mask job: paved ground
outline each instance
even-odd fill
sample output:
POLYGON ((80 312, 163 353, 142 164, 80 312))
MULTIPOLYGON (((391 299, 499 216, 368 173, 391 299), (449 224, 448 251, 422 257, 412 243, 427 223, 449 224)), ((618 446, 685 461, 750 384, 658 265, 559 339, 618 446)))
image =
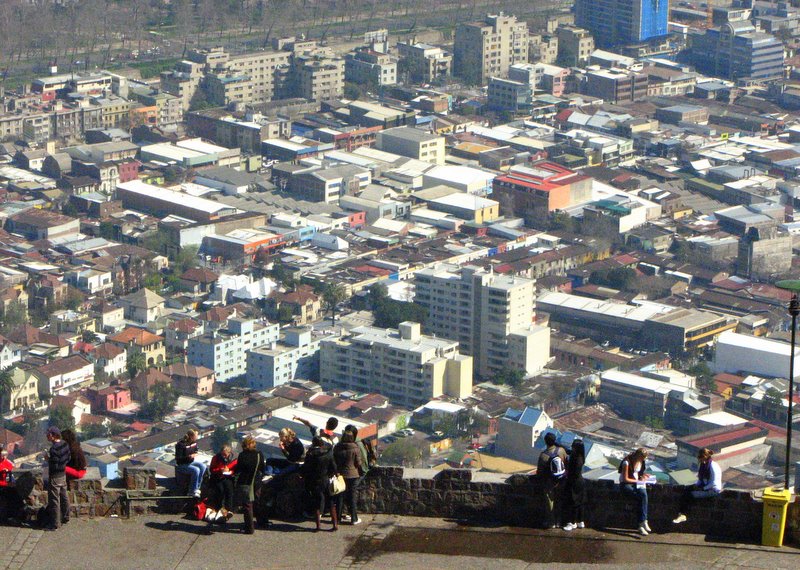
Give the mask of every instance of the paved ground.
POLYGON ((178 517, 162 516, 127 520, 117 519, 76 520, 56 533, 0 526, 0 542, 5 546, 0 556, 0 569, 123 569, 285 568, 290 569, 365 568, 417 569, 422 568, 460 569, 586 568, 595 564, 625 568, 695 568, 710 569, 735 568, 794 569, 800 567, 800 550, 792 548, 774 549, 752 545, 724 544, 697 535, 669 534, 640 537, 627 530, 542 531, 522 528, 467 526, 443 520, 407 517, 365 516, 360 526, 343 526, 340 531, 315 533, 310 521, 296 524, 278 523, 269 531, 258 530, 254 536, 242 535, 236 517, 228 527, 213 527, 178 517))

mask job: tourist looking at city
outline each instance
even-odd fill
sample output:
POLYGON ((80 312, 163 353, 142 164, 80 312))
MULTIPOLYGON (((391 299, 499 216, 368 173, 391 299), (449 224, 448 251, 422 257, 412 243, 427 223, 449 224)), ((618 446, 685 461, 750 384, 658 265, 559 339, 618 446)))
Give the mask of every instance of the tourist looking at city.
POLYGON ((584 442, 580 439, 575 439, 572 444, 568 459, 564 495, 565 512, 567 516, 567 523, 562 529, 569 531, 576 529, 581 529, 585 527, 584 516, 584 507, 587 497, 585 482, 582 473, 585 462, 585 449, 584 442))
POLYGON ((62 439, 69 445, 70 453, 70 460, 65 469, 67 480, 82 479, 86 474, 88 464, 84 453, 74 431, 70 429, 65 429, 62 433, 62 439))
POLYGON ((217 509, 224 509, 231 512, 233 508, 234 488, 234 469, 237 463, 230 444, 224 444, 219 451, 212 459, 209 469, 211 482, 218 496, 218 502, 217 509))
MULTIPOLYGON (((253 535, 255 528, 253 505, 256 495, 258 486, 266 464, 262 453, 256 449, 256 440, 251 436, 246 436, 242 442, 242 451, 239 455, 233 470, 236 477, 236 504, 241 506, 244 517, 244 533, 253 535)), ((266 525, 270 524, 265 520, 266 525)))
POLYGON ((69 511, 70 507, 67 492, 66 468, 70 461, 71 457, 69 444, 62 439, 60 430, 52 425, 47 431, 47 439, 51 444, 49 451, 45 451, 44 456, 48 464, 48 502, 47 511, 49 515, 49 520, 45 530, 57 530, 61 524, 69 522, 69 511))
POLYGON ((338 474, 345 479, 345 491, 336 495, 336 511, 339 517, 339 522, 342 522, 344 505, 346 499, 350 515, 351 525, 361 524, 357 514, 358 488, 363 470, 361 464, 361 451, 355 442, 355 438, 352 432, 345 431, 340 442, 334 447, 333 452, 338 474))
POLYGON ((331 445, 335 445, 338 439, 335 433, 335 430, 338 426, 338 419, 335 417, 331 417, 327 420, 325 428, 319 429, 312 425, 309 421, 294 415, 293 419, 307 426, 311 433, 312 437, 320 436, 327 439, 331 445))
POLYGON ((559 524, 561 500, 566 472, 567 454, 564 448, 556 444, 556 435, 550 431, 544 438, 546 449, 539 455, 537 466, 537 475, 541 483, 544 499, 545 513, 544 528, 557 528, 559 524))
POLYGON ((195 460, 198 450, 197 441, 199 436, 195 430, 190 429, 187 433, 176 445, 175 459, 176 465, 176 473, 181 473, 190 476, 190 487, 189 492, 196 498, 200 498, 201 494, 201 487, 204 475, 206 471, 206 465, 195 460))
POLYGON ((648 451, 643 448, 639 448, 624 458, 619 468, 619 481, 623 493, 634 497, 638 500, 639 504, 638 530, 641 535, 648 535, 651 531, 648 522, 648 495, 646 486, 648 479, 646 472, 646 460, 648 456, 648 451))
MULTIPOLYGON (((315 436, 306 454, 306 458, 301 470, 309 503, 309 511, 315 519, 317 532, 321 527, 321 516, 325 509, 326 502, 330 502, 330 478, 336 475, 337 469, 336 463, 328 440, 320 436, 315 436)), ((331 518, 334 531, 338 529, 338 519, 335 502, 331 502, 331 518)))
POLYGON ((297 470, 303 459, 305 453, 305 449, 302 443, 293 430, 289 428, 282 428, 279 433, 279 447, 284 457, 272 457, 267 459, 267 466, 266 471, 267 475, 287 475, 297 470))
POLYGON ((676 524, 683 523, 688 519, 687 514, 690 506, 696 501, 716 497, 722 490, 722 468, 712 459, 714 452, 706 448, 704 448, 699 451, 697 456, 699 465, 697 476, 697 480, 693 485, 685 487, 679 508, 679 514, 672 522, 676 524))

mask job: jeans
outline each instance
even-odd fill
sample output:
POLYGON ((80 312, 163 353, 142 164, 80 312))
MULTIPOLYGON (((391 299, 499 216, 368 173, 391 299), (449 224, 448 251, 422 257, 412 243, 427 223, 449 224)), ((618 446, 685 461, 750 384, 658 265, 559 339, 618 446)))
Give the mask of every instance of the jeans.
POLYGON ((340 521, 344 513, 345 500, 350 511, 351 522, 355 523, 358 519, 357 510, 358 490, 361 479, 361 477, 345 479, 346 488, 344 492, 336 496, 337 511, 340 521))
POLYGON ((689 508, 694 501, 699 499, 700 500, 715 497, 719 495, 719 491, 701 489, 696 486, 689 486, 685 488, 681 498, 679 514, 686 514, 689 508))
POLYGON ((69 520, 69 509, 70 507, 67 492, 67 487, 66 476, 64 472, 50 475, 48 490, 48 511, 50 518, 50 527, 58 528, 62 522, 69 520))
POLYGON ((560 514, 562 501, 563 487, 561 481, 543 483, 543 491, 545 514, 544 527, 549 528, 560 523, 558 519, 560 514))
POLYGON ((206 465, 196 461, 190 464, 180 465, 176 465, 176 472, 188 474, 190 478, 190 488, 189 490, 190 494, 195 494, 199 491, 206 469, 206 465))
POLYGON ((234 482, 232 477, 221 477, 215 481, 215 486, 219 500, 219 507, 224 508, 229 511, 233 509, 234 482))
POLYGON ((637 498, 639 502, 640 508, 638 523, 641 524, 648 520, 648 496, 646 487, 640 488, 636 484, 628 483, 624 483, 622 486, 622 490, 624 494, 637 498))
POLYGON ((298 470, 301 465, 294 463, 282 458, 268 458, 266 462, 265 474, 274 476, 283 475, 288 475, 298 470))

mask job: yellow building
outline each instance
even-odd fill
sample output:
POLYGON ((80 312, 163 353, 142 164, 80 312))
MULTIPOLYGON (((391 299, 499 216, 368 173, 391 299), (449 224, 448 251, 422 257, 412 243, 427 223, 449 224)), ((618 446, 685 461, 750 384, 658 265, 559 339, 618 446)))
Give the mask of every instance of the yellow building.
POLYGON ((11 373, 14 386, 9 395, 4 400, 4 406, 3 413, 13 410, 20 411, 37 406, 39 402, 38 380, 34 373, 30 370, 25 370, 18 368, 12 368, 11 373))
POLYGON ((165 357, 165 348, 164 337, 156 335, 144 329, 133 327, 128 327, 121 332, 107 339, 109 342, 127 350, 129 355, 141 353, 145 355, 146 362, 148 366, 160 366, 164 363, 165 357))

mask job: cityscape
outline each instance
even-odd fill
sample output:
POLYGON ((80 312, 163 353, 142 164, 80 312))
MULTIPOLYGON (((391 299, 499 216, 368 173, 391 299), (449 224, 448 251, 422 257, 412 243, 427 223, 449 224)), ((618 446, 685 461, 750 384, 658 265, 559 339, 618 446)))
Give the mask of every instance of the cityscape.
MULTIPOLYGON (((212 465, 226 444, 244 458, 252 445, 269 467, 264 484, 281 488, 254 501, 278 518, 311 511, 277 483, 293 437, 311 454, 321 439, 361 444, 359 509, 377 516, 467 517, 522 527, 637 527, 634 500, 608 494, 620 484, 645 495, 637 534, 702 533, 680 493, 714 474, 712 501, 731 501, 702 515, 712 534, 730 542, 800 541, 800 509, 784 502, 779 541, 760 534, 772 490, 800 490, 800 393, 793 387, 800 247, 800 2, 771 0, 5 0, 0 2, 0 445, 15 474, 19 511, 0 493, 0 518, 41 527, 53 470, 53 433, 74 432, 85 455, 84 475, 64 487, 74 519, 187 511, 177 499, 201 496, 202 470, 196 483, 181 480, 182 465, 212 465), (586 480, 588 497, 553 506, 547 477, 586 480)), ((30 554, 13 554, 0 567, 43 567, 30 554)), ((535 562, 601 563, 598 558, 518 559, 535 562)))

